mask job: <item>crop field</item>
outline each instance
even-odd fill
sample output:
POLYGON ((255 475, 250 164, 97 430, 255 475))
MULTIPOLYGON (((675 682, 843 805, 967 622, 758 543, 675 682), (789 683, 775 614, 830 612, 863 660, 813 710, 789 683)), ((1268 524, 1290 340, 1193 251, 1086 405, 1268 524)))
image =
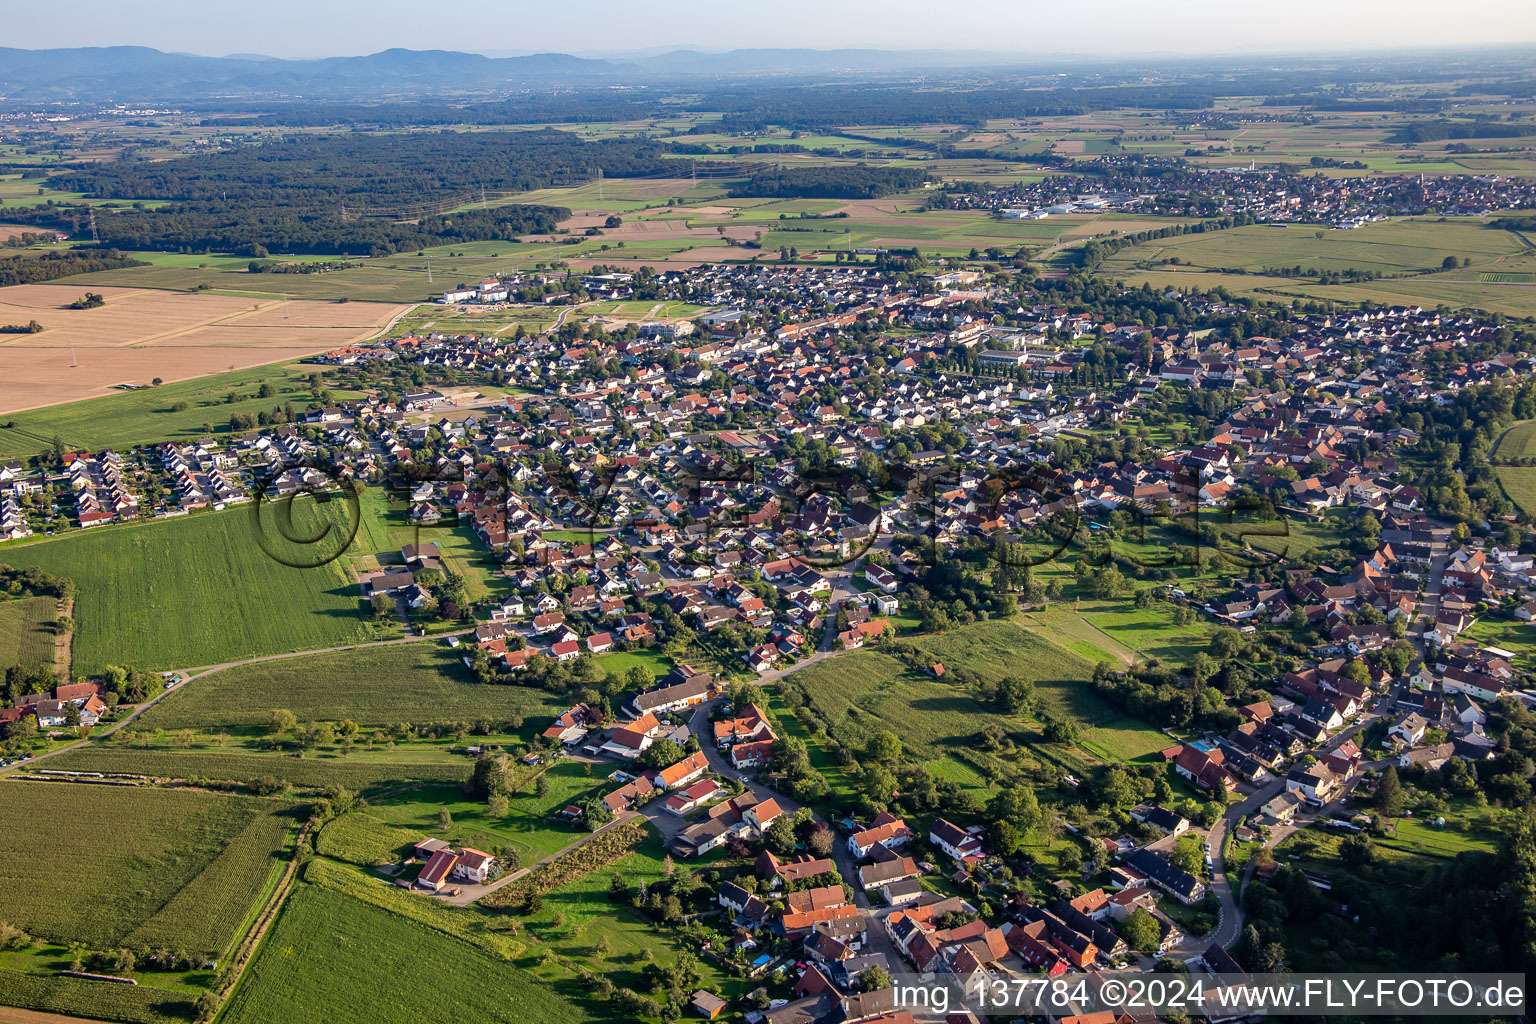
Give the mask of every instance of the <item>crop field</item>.
POLYGON ((45 330, 32 335, 9 335, 0 340, 0 372, 9 384, 0 400, 0 414, 111 394, 117 384, 149 384, 154 377, 177 382, 217 372, 295 359, 367 338, 380 330, 406 307, 372 303, 289 302, 204 294, 168 295, 159 291, 103 287, 105 305, 92 309, 66 309, 87 290, 80 285, 32 284, 7 287, 0 294, 0 323, 23 323, 36 318, 45 330))
POLYGON ((507 815, 500 817, 492 816, 483 802, 467 799, 459 786, 423 786, 371 802, 368 814, 388 825, 438 835, 437 817, 441 810, 448 809, 453 823, 448 835, 484 851, 507 844, 517 848, 525 866, 556 852, 587 833, 583 827, 553 821, 552 815, 568 804, 575 803, 594 792, 606 792, 615 787, 605 779, 611 768, 565 759, 540 774, 548 788, 544 797, 538 796, 532 781, 510 796, 507 815))
POLYGON ((177 779, 202 778, 219 781, 247 782, 269 776, 298 787, 317 789, 337 784, 358 793, 414 781, 463 782, 472 768, 464 757, 449 757, 433 749, 400 748, 386 758, 359 751, 347 757, 338 753, 304 756, 239 750, 211 750, 141 749, 118 744, 93 743, 63 753, 42 763, 51 769, 134 774, 177 779))
POLYGON ((96 949, 125 945, 182 948, 220 958, 277 866, 275 856, 288 840, 291 805, 279 802, 157 789, 131 789, 60 783, 11 782, 0 786, 0 817, 11 822, 27 821, 27 829, 6 828, 0 836, 0 901, 10 922, 44 939, 81 942, 96 949))
MULTIPOLYGON (((96 672, 108 665, 132 666, 145 670, 184 668, 288 651, 313 649, 373 638, 376 628, 365 621, 356 584, 336 561, 313 568, 293 568, 270 558, 262 544, 293 561, 311 556, 307 548, 270 530, 260 535, 248 508, 128 526, 119 526, 7 548, 4 559, 14 565, 36 565, 76 582, 74 661, 78 672, 96 672)), ((292 505, 295 535, 316 536, 325 526, 323 508, 306 499, 292 505)))
POLYGON ((317 836, 316 849, 319 854, 363 867, 371 867, 408 858, 412 855, 412 847, 425 837, 421 832, 391 826, 370 815, 359 812, 345 815, 326 824, 317 836))
POLYGON ((1152 241, 1121 251, 1105 261, 1104 269, 1111 272, 1157 263, 1176 256, 1184 263, 1211 271, 1239 267, 1253 274, 1269 267, 1301 267, 1340 272, 1352 268, 1388 274, 1439 269, 1445 256, 1471 259, 1474 265, 1489 264, 1527 249, 1513 233, 1488 229, 1479 221, 1459 220, 1439 221, 1411 218, 1374 223, 1354 230, 1333 230, 1312 225, 1256 225, 1152 241))
POLYGON ((440 642, 426 641, 275 660, 231 668, 194 681, 146 712, 139 724, 146 728, 207 729, 267 725, 274 709, 290 709, 300 721, 350 719, 366 727, 409 722, 554 717, 569 706, 539 688, 474 684, 455 653, 440 642))
MULTIPOLYGON (((418 303, 443 290, 427 280, 424 266, 420 272, 409 272, 367 261, 363 266, 315 274, 250 274, 247 269, 250 259, 212 256, 203 258, 197 266, 183 266, 157 261, 156 265, 87 273, 65 279, 69 285, 98 290, 101 286, 186 292, 197 290, 244 299, 248 308, 253 301, 281 300, 285 295, 291 300, 325 301, 346 298, 358 301, 390 303, 418 303)), ((454 269, 444 264, 444 278, 452 274, 454 269)), ((129 253, 139 259, 143 254, 129 253)))
MULTIPOLYGON (((78 450, 122 449, 161 440, 184 441, 203 436, 204 423, 213 423, 217 433, 227 430, 231 414, 254 414, 292 403, 298 409, 312 405, 310 388, 300 380, 326 368, 293 364, 233 371, 150 388, 116 392, 109 395, 6 416, 0 430, 0 457, 19 457, 51 450, 55 436, 67 447, 78 450), (273 393, 265 398, 259 397, 262 384, 271 384, 273 393), (175 408, 185 402, 186 409, 175 408)), ((356 397, 355 393, 337 389, 337 397, 356 397)))
POLYGON ((1496 466, 1495 471, 1501 486, 1512 502, 1528 513, 1536 515, 1536 467, 1522 467, 1496 466))
POLYGON ((119 983, 45 975, 0 968, 0 1006, 63 1015, 59 1017, 33 1018, 29 1014, 15 1019, 28 1020, 37 1019, 43 1024, 74 1018, 120 1022, 124 1024, 183 1024, 194 1016, 195 1006, 192 998, 184 994, 144 985, 131 986, 119 983))
POLYGON ((221 1018, 235 1024, 265 1024, 272 1021, 324 1020, 333 1024, 417 1024, 421 1021, 457 1019, 489 1022, 563 1024, 587 1020, 590 1016, 577 1004, 548 987, 534 982, 526 972, 489 956, 478 947, 372 905, 325 888, 304 885, 293 893, 221 1018))
POLYGON ((17 664, 30 667, 36 665, 54 665, 55 638, 51 623, 55 622, 57 602, 53 597, 42 596, 0 602, 0 666, 8 667, 17 664))
POLYGON ((1494 461, 1530 458, 1536 458, 1536 420, 1527 420, 1518 423, 1511 427, 1499 438, 1491 456, 1494 461))

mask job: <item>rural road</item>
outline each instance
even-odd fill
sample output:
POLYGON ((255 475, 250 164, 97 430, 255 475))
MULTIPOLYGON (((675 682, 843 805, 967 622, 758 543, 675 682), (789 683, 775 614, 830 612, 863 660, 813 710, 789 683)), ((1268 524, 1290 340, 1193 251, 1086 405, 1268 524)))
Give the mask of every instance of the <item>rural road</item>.
MULTIPOLYGON (((1191 953, 1199 952, 1214 943, 1228 949, 1238 940, 1243 924, 1243 913, 1226 867, 1224 857, 1224 845, 1227 833, 1246 817, 1252 814, 1286 788, 1283 775, 1268 783, 1237 804, 1232 805, 1209 831, 1212 860, 1212 881, 1209 889, 1220 899, 1220 916, 1217 928, 1207 936, 1187 939, 1182 948, 1191 953)), ((1401 686, 1394 688, 1384 699, 1379 712, 1363 715, 1354 723, 1337 734, 1315 753, 1330 753, 1376 720, 1392 713, 1401 691, 1401 686)), ((1336 798, 1323 808, 1318 815, 1337 802, 1336 798)))
POLYGON ((183 680, 135 707, 131 714, 86 738, 48 751, 6 768, 0 768, 0 777, 34 765, 40 761, 84 746, 102 738, 109 736, 133 722, 147 710, 168 696, 179 691, 192 681, 232 668, 271 661, 283 660, 311 655, 444 639, 450 636, 462 636, 474 630, 463 630, 454 632, 367 642, 309 650, 254 657, 201 668, 192 674, 183 673, 183 680))

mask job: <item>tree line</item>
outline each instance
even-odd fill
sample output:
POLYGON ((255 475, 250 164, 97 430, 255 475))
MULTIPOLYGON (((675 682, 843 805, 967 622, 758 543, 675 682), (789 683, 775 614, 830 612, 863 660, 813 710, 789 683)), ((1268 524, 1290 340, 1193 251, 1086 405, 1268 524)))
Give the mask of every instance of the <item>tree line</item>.
MULTIPOLYGON (((0 287, 22 284, 38 283, 79 274, 148 265, 142 261, 124 256, 114 249, 97 250, 79 249, 71 251, 50 252, 35 256, 12 256, 0 257, 0 287)), ((7 215, 14 219, 21 210, 7 215)))

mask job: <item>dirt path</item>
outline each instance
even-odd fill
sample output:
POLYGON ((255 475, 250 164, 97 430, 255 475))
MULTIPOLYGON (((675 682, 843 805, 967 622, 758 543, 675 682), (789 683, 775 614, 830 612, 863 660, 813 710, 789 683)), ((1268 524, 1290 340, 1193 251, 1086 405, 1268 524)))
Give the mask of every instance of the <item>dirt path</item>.
POLYGON ((272 925, 293 887, 300 864, 299 850, 309 841, 311 827, 307 822, 300 830, 295 839, 293 855, 268 900, 233 954, 227 982, 212 990, 222 1005, 234 992, 265 935, 272 925))
MULTIPOLYGON (((54 664, 54 677, 62 682, 71 681, 73 625, 67 633, 58 634, 55 641, 54 664)), ((56 606, 56 614, 57 618, 73 617, 73 596, 59 599, 56 606)))

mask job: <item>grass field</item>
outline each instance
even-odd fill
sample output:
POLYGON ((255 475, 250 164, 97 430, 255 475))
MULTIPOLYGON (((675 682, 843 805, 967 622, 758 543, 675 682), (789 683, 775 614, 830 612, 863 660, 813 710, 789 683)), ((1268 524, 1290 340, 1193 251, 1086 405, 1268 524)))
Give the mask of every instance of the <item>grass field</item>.
MULTIPOLYGON (((311 406, 309 387, 299 381, 326 368, 288 364, 240 370, 39 409, 3 417, 6 426, 0 426, 0 457, 18 457, 52 450, 55 437, 74 450, 124 449, 161 440, 188 441, 203 436, 203 424, 213 422, 217 434, 227 430, 231 414, 254 414, 292 403, 297 409, 311 406), (266 398, 257 397, 262 383, 271 383, 275 394, 266 398), (173 407, 184 401, 188 408, 178 411, 173 407), (235 394, 236 401, 226 404, 226 395, 235 394)), ((341 397, 356 397, 349 392, 336 392, 341 397)))
POLYGON ((54 597, 41 596, 0 602, 0 666, 8 667, 17 664, 31 667, 37 665, 53 666, 56 638, 51 625, 56 619, 57 602, 54 597))
POLYGON ((588 1014, 574 1002, 531 979, 527 973, 491 957, 477 947, 426 926, 326 888, 303 886, 293 893, 221 1019, 234 1024, 266 1024, 273 1021, 323 1020, 335 1024, 415 1024, 430 1020, 468 1020, 492 1022, 558 1024, 588 1020, 588 1014))
POLYGON ((525 866, 556 852, 586 834, 585 828, 552 822, 551 815, 568 804, 575 803, 591 792, 607 792, 615 786, 605 779, 610 767, 568 760, 556 764, 541 774, 548 788, 544 797, 538 796, 533 782, 510 797, 508 813, 502 817, 491 816, 484 803, 467 799, 459 786, 423 786, 376 800, 370 804, 369 814, 386 824, 438 835, 437 820, 440 810, 449 810, 453 823, 448 835, 460 842, 485 850, 504 845, 516 846, 525 866))
POLYGON ((126 789, 74 784, 14 782, 0 785, 0 819, 25 825, 0 832, 0 901, 8 921, 42 938, 63 942, 77 940, 97 949, 122 945, 179 948, 221 957, 277 866, 276 855, 294 822, 289 803, 158 789, 126 789))
POLYGON ((1392 834, 1378 840, 1381 845, 1405 852, 1452 859, 1461 852, 1474 850, 1492 853, 1496 848, 1497 834, 1470 827, 1462 822, 1450 820, 1442 827, 1418 818, 1403 818, 1395 820, 1392 834))
MULTIPOLYGON (((795 677, 809 692, 813 706, 848 745, 861 746, 883 728, 897 732, 908 752, 924 761, 941 760, 952 750, 969 746, 976 731, 994 720, 1017 732, 1025 724, 983 704, 963 687, 929 673, 912 671, 896 659, 876 651, 860 651, 818 664, 795 677)), ((1166 745, 1166 738, 1145 724, 1124 715, 1094 695, 1089 688, 1093 662, 1015 623, 996 620, 909 642, 931 660, 993 681, 1013 674, 1034 681, 1043 712, 1077 721, 1082 729, 1081 747, 1098 758, 1112 761, 1129 760, 1166 745)))
POLYGON ((144 749, 114 744, 95 743, 62 753, 42 764, 49 769, 135 774, 181 779, 198 777, 218 781, 247 782, 268 776, 302 787, 318 789, 337 784, 358 793, 418 780, 460 782, 469 776, 471 765, 466 758, 447 756, 435 748, 401 748, 387 752, 389 756, 375 756, 373 752, 358 751, 349 756, 327 753, 302 757, 275 752, 263 753, 239 749, 223 750, 144 749))
POLYGON ((1171 614, 1165 606, 1137 610, 1131 600, 1107 600, 1085 599, 1077 603, 1055 602, 1021 616, 1020 621, 1032 628, 1049 634, 1053 639, 1071 641, 1067 646, 1086 645, 1080 652, 1092 660, 1109 661, 1113 668, 1122 668, 1133 659, 1154 657, 1165 662, 1181 663, 1190 659, 1204 644, 1209 629, 1202 622, 1180 627, 1173 624, 1171 614))
POLYGON ((1126 715, 1094 694, 1089 686, 1094 662, 1053 642, 1034 631, 1013 622, 994 620, 913 642, 949 668, 962 668, 986 680, 1017 676, 1033 680, 1042 710, 1052 716, 1074 720, 1081 728, 1081 746, 1102 759, 1113 761, 1130 760, 1166 746, 1167 737, 1146 723, 1126 715))
MULTIPOLYGON (((91 673, 113 664, 156 670, 197 666, 286 651, 313 649, 374 638, 377 629, 365 619, 355 583, 337 561, 309 569, 290 568, 268 556, 253 521, 250 507, 165 521, 109 528, 5 548, 4 560, 15 565, 37 565, 76 583, 74 663, 78 672, 91 673)), ((295 530, 321 530, 325 513, 307 499, 292 506, 295 530)), ((303 559, 308 551, 273 531, 265 533, 265 543, 281 555, 303 559)))
MULTIPOLYGON (((661 929, 625 905, 617 907, 607 896, 613 872, 620 873, 633 890, 661 879, 665 873, 665 852, 659 840, 653 836, 650 841, 612 864, 544 893, 545 910, 527 918, 528 934, 568 962, 585 965, 593 973, 610 978, 615 985, 645 991, 643 976, 646 950, 659 962, 668 962, 680 951, 698 952, 671 931, 661 929), (608 947, 606 952, 596 949, 604 941, 608 947)), ((699 957, 700 981, 705 986, 719 985, 729 997, 756 985, 735 978, 705 958, 699 957)), ((564 966, 537 969, 537 976, 575 980, 570 969, 564 966)))
POLYGON ((192 682, 145 713, 139 724, 145 728, 206 729, 267 725, 274 709, 290 709, 300 721, 350 719, 364 726, 380 726, 398 722, 505 720, 515 717, 541 720, 559 713, 569 706, 539 688, 474 684, 455 653, 440 642, 424 642, 282 659, 228 669, 192 682))
POLYGON ((479 946, 497 960, 511 960, 525 950, 525 945, 504 928, 506 923, 499 913, 475 904, 460 909, 392 886, 381 885, 379 876, 365 869, 321 856, 305 865, 303 877, 305 881, 324 887, 479 946))
POLYGON ((469 525, 446 522, 435 526, 422 526, 409 520, 409 501, 397 500, 381 488, 368 488, 361 496, 359 504, 360 519, 357 533, 346 552, 345 563, 354 570, 373 569, 382 564, 404 564, 399 552, 407 544, 437 544, 444 569, 464 577, 469 600, 477 601, 489 596, 495 589, 506 590, 508 586, 501 572, 502 565, 480 541, 469 525))

